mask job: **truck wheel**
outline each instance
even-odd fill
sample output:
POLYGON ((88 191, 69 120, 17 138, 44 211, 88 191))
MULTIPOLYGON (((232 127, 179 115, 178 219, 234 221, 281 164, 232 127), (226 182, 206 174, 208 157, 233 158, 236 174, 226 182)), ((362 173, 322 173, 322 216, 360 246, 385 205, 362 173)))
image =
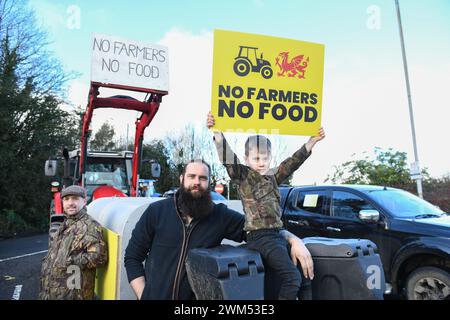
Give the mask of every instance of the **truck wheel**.
POLYGON ((236 74, 240 76, 246 76, 250 71, 250 65, 248 61, 241 59, 242 60, 237 60, 234 64, 234 65, 233 69, 236 74))
POLYGON ((266 79, 270 79, 272 77, 273 73, 272 69, 270 67, 266 66, 261 69, 261 75, 266 79))
POLYGON ((442 269, 434 267, 425 267, 421 268, 418 268, 409 275, 406 282, 406 295, 408 300, 450 300, 450 274, 442 269))

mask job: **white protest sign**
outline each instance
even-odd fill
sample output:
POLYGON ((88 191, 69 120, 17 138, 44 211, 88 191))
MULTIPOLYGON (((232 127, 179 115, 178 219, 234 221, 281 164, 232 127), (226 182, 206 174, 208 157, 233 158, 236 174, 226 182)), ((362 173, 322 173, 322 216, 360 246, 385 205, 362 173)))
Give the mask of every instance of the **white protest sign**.
POLYGON ((119 85, 123 85, 140 88, 151 89, 162 91, 169 91, 169 79, 168 48, 160 45, 151 44, 104 35, 94 33, 91 45, 92 50, 91 69, 91 81, 96 82, 119 85))
POLYGON ((307 194, 309 195, 305 195, 303 206, 304 207, 309 207, 313 208, 317 207, 317 204, 319 195, 315 194, 307 194))

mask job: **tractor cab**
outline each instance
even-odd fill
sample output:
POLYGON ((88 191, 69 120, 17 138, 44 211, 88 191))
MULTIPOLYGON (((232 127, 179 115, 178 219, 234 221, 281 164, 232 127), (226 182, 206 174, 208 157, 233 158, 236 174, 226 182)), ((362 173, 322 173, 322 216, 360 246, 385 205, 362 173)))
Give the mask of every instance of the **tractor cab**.
POLYGON ((267 60, 263 59, 263 53, 260 54, 260 58, 258 58, 258 48, 254 47, 246 46, 240 46, 238 55, 235 59, 235 62, 233 68, 234 71, 237 75, 242 77, 247 75, 251 72, 257 73, 261 73, 262 77, 266 79, 270 79, 272 77, 273 73, 270 62, 267 60))
MULTIPOLYGON (((109 152, 88 152, 87 157, 86 169, 84 177, 84 186, 87 190, 88 194, 88 199, 91 199, 94 192, 99 186, 111 186, 120 191, 123 195, 130 196, 131 192, 132 160, 133 154, 131 151, 109 152)), ((79 175, 77 171, 75 175, 79 175)))
POLYGON ((258 48, 254 47, 252 47, 240 46, 240 48, 238 56, 247 58, 252 64, 254 66, 261 64, 262 57, 259 59, 258 60, 257 53, 258 48))

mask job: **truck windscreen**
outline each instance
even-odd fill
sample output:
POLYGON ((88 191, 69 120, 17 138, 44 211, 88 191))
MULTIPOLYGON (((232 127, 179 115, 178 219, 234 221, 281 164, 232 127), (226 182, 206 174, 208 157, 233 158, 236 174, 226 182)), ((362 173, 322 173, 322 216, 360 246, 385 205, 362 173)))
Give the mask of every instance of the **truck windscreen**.
POLYGON ((98 157, 94 158, 88 158, 86 169, 85 180, 86 186, 103 185, 109 185, 114 187, 119 190, 126 191, 129 189, 129 182, 127 178, 127 173, 124 158, 103 158, 98 157))

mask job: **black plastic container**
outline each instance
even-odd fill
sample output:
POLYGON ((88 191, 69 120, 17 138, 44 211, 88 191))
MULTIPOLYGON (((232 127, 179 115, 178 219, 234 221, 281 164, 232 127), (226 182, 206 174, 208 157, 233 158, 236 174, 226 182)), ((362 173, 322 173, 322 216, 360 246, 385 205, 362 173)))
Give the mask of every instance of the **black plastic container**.
POLYGON ((314 272, 315 276, 312 282, 312 300, 382 300, 385 289, 385 277, 381 261, 375 244, 369 240, 361 239, 341 239, 314 237, 302 239, 313 257, 314 265, 314 272))
POLYGON ((258 252, 246 249, 242 247, 235 247, 227 245, 223 245, 218 247, 209 249, 193 249, 189 251, 186 261, 186 270, 191 287, 198 300, 262 300, 264 297, 264 267, 260 256, 258 252))
MULTIPOLYGON (((382 300, 385 287, 385 279, 383 269, 376 245, 372 241, 361 239, 339 239, 310 237, 302 239, 313 257, 315 278, 311 281, 302 277, 302 283, 298 296, 299 300, 382 300)), ((245 246, 237 247, 224 245, 208 249, 192 249, 188 254, 186 262, 186 268, 189 281, 197 299, 206 300, 248 300, 277 299, 280 286, 279 278, 271 268, 264 268, 263 262, 259 253, 245 248, 245 246)))

